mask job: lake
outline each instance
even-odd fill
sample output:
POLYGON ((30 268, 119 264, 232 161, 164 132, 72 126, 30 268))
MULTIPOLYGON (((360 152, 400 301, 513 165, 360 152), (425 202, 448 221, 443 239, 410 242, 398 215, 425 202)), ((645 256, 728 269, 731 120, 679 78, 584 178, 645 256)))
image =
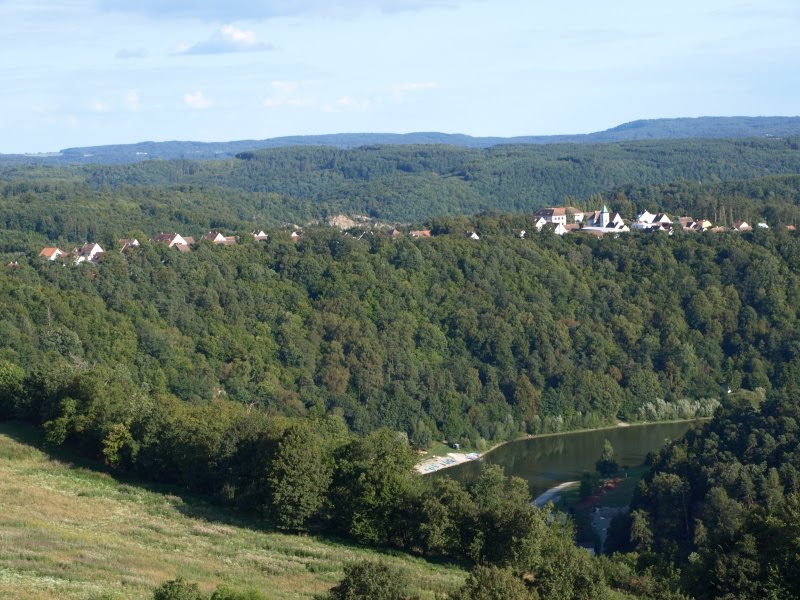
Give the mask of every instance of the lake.
POLYGON ((638 466, 644 461, 648 453, 657 451, 664 446, 666 440, 679 438, 696 423, 690 422, 658 423, 589 431, 567 433, 510 442, 489 453, 480 461, 468 462, 437 472, 463 482, 469 481, 477 476, 484 464, 498 464, 504 467, 506 474, 521 477, 527 481, 534 498, 562 482, 578 480, 583 472, 592 471, 603 450, 604 440, 608 439, 614 448, 616 460, 620 466, 638 466))

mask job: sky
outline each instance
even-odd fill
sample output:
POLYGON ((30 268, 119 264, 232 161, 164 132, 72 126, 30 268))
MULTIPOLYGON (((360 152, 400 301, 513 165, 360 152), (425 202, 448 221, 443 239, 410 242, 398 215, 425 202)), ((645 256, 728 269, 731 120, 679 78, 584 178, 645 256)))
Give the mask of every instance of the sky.
POLYGON ((796 0, 673 0, 661 3, 638 0, 41 0, 0 0, 0 153, 45 152, 71 147, 169 140, 224 141, 326 133, 435 131, 483 136, 549 135, 600 131, 631 120, 664 117, 800 115, 800 2, 796 0))

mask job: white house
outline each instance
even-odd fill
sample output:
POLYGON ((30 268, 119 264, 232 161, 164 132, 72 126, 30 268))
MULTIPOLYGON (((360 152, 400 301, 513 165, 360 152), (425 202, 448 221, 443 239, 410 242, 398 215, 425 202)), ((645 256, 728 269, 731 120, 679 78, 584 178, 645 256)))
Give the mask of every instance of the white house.
POLYGON ((162 233, 154 237, 153 241, 157 243, 165 244, 169 247, 173 247, 182 252, 188 252, 190 249, 190 245, 194 245, 194 239, 190 237, 184 237, 176 233, 162 233))
POLYGON ((77 264, 84 262, 96 262, 104 251, 97 243, 88 243, 79 248, 75 249, 74 253, 76 257, 75 262, 77 264))
POLYGON ((605 205, 604 205, 601 211, 596 211, 585 216, 583 227, 580 229, 583 231, 598 233, 617 232, 626 232, 630 231, 629 227, 625 224, 621 216, 618 212, 610 213, 605 205))
POLYGON ((666 213, 661 213, 653 214, 646 210, 638 216, 636 221, 632 224, 631 228, 637 230, 649 231, 658 230, 664 230, 668 231, 672 229, 673 222, 666 213))
POLYGON ((268 239, 268 235, 262 230, 258 230, 256 231, 254 230, 251 234, 256 241, 264 241, 268 239))
POLYGON ((202 237, 202 238, 213 243, 217 245, 236 245, 236 236, 226 236, 216 231, 211 231, 202 237))

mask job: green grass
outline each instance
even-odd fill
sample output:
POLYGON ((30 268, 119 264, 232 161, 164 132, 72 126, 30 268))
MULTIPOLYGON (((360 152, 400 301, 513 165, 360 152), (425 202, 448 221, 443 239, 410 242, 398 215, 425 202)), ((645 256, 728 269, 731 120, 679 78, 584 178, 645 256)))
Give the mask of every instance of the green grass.
POLYGON ((157 492, 118 480, 83 463, 53 459, 35 446, 39 439, 35 430, 7 423, 0 424, 0 598, 33 600, 57 598, 64 600, 150 598, 153 587, 178 575, 197 582, 207 592, 222 584, 260 590, 268 599, 308 599, 334 585, 341 577, 344 565, 349 561, 380 558, 407 571, 422 598, 433 599, 462 584, 466 573, 458 567, 432 564, 416 557, 354 547, 340 542, 308 536, 294 536, 261 530, 259 522, 233 520, 230 514, 195 498, 157 492))
POLYGON ((626 469, 627 477, 619 486, 603 495, 600 503, 602 506, 615 507, 619 507, 628 506, 633 498, 633 494, 640 480, 646 473, 648 469, 643 466, 626 469))

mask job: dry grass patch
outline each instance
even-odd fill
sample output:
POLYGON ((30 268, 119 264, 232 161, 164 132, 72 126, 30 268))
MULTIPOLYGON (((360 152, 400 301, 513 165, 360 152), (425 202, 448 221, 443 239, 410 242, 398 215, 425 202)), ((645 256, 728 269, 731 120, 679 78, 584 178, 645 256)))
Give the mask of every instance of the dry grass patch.
MULTIPOLYGON (((306 599, 331 587, 341 576, 345 562, 378 557, 377 552, 318 538, 259 531, 257 522, 251 527, 234 526, 224 520, 224 515, 197 501, 154 492, 118 481, 109 475, 53 460, 36 448, 18 440, 31 432, 16 425, 0 424, 0 599, 148 599, 155 585, 179 575, 196 582, 207 592, 222 583, 243 588, 255 588, 275 599, 306 599), (187 514, 219 514, 220 519, 191 517, 187 514)), ((435 565, 410 556, 387 554, 381 558, 408 571, 424 598, 433 599, 437 593, 453 589, 462 583, 466 575, 460 568, 435 565)))

